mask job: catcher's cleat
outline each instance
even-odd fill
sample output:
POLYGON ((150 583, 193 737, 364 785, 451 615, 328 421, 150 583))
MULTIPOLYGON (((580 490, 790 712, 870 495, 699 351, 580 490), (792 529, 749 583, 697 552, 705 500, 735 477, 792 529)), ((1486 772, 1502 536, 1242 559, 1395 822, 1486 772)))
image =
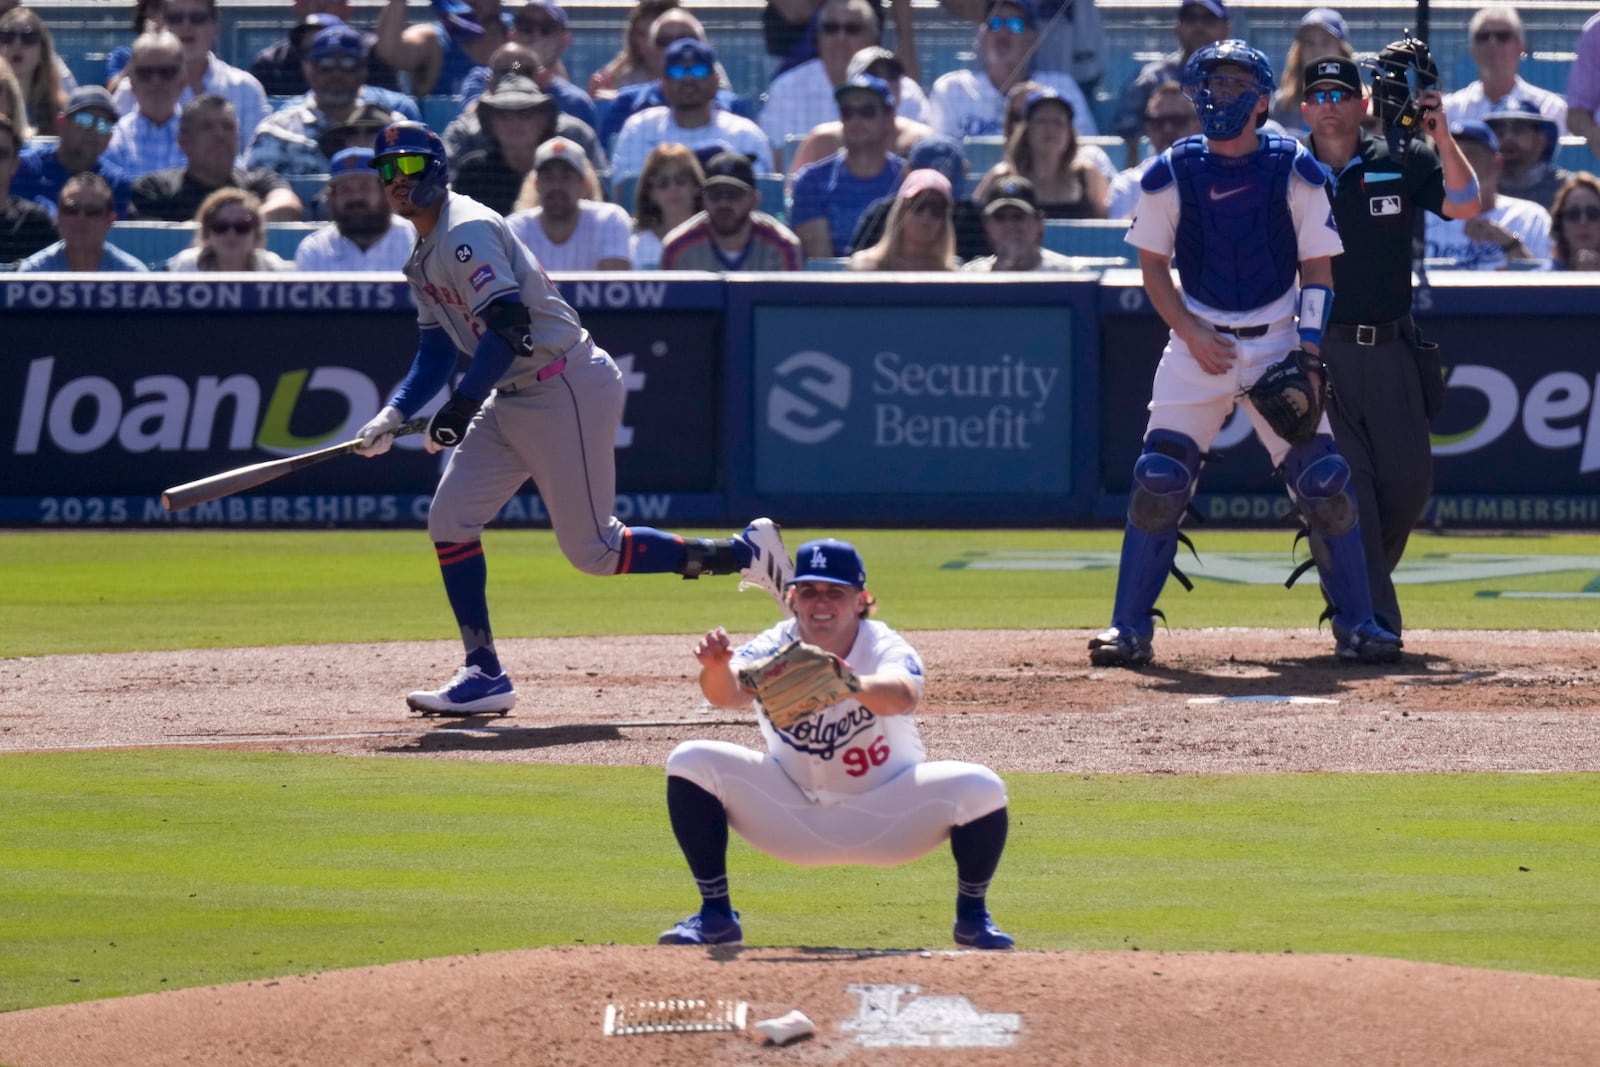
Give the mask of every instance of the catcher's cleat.
POLYGON ((718 912, 703 910, 686 918, 658 937, 658 944, 669 945, 725 945, 736 946, 742 944, 742 931, 737 910, 731 918, 718 912))
POLYGON ((511 680, 505 672, 494 676, 487 675, 477 666, 469 665, 461 668, 447 685, 437 690, 418 690, 408 695, 407 704, 411 709, 427 714, 450 715, 469 715, 487 713, 505 714, 514 707, 517 697, 511 680))
POLYGON ((1342 661, 1369 664, 1397 663, 1401 658, 1403 642, 1399 636, 1372 619, 1360 624, 1353 630, 1346 630, 1336 624, 1334 630, 1336 641, 1335 655, 1342 661))
POLYGON ((739 536, 752 552, 751 563, 740 571, 741 579, 738 589, 755 588, 765 589, 788 615, 789 611, 783 595, 795 572, 794 564, 783 542, 780 528, 769 518, 758 518, 750 523, 739 536))
POLYGON ((1138 667, 1150 663, 1153 658, 1153 649, 1150 637, 1113 627, 1090 639, 1088 646, 1091 665, 1107 667, 1138 667))
POLYGON ((970 916, 958 916, 953 927, 953 934, 956 944, 983 950, 1009 950, 1015 947, 1015 939, 998 928, 988 911, 970 916))

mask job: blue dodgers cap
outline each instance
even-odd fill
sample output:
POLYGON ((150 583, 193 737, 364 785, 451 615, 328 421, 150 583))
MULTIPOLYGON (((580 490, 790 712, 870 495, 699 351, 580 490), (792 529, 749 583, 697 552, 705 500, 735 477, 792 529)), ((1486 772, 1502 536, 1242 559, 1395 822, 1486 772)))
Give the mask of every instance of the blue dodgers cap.
POLYGON ((566 30, 569 26, 568 16, 560 4, 554 0, 529 0, 524 9, 533 9, 542 10, 562 28, 566 30))
POLYGON ((1318 26, 1342 41, 1348 41, 1348 30, 1344 17, 1335 9, 1324 7, 1310 9, 1302 18, 1299 27, 1318 26))
POLYGON ((938 134, 918 140, 908 152, 906 168, 908 172, 923 169, 931 169, 943 174, 953 187, 958 187, 964 182, 966 175, 966 162, 960 143, 938 134))
POLYGON ((846 585, 862 588, 866 582, 865 570, 859 554, 852 544, 835 539, 829 538, 807 542, 801 545, 795 557, 796 563, 795 573, 789 584, 806 581, 846 585))
POLYGON ((870 92, 879 98, 884 105, 892 108, 894 103, 892 90, 886 81, 873 75, 863 73, 850 76, 834 90, 835 101, 841 102, 847 94, 854 92, 870 92))
POLYGON ((345 55, 366 59, 366 46, 361 34, 350 26, 341 23, 319 30, 313 38, 306 52, 306 58, 312 62, 328 56, 345 55))
POLYGON ((672 42, 663 53, 663 67, 678 65, 688 66, 698 63, 714 65, 716 61, 714 52, 708 44, 694 37, 685 37, 672 42))
POLYGON ((1223 0, 1183 0, 1180 4, 1180 17, 1184 9, 1195 7, 1203 8, 1217 19, 1228 19, 1229 16, 1223 0))
POLYGON ((1041 105, 1047 103, 1053 103, 1062 107, 1067 111, 1069 118, 1075 119, 1075 110, 1070 100, 1063 96, 1056 90, 1049 88, 1029 91, 1024 97, 1024 115, 1030 118, 1035 110, 1041 105))
POLYGON ((1471 120, 1452 124, 1450 130, 1454 138, 1459 141, 1463 139, 1475 140, 1486 145, 1495 153, 1499 152, 1499 140, 1493 131, 1484 121, 1471 120))
POLYGON ((375 173, 371 166, 374 155, 372 148, 358 147, 349 147, 338 152, 331 158, 329 171, 330 181, 349 174, 363 174, 371 176, 375 173))

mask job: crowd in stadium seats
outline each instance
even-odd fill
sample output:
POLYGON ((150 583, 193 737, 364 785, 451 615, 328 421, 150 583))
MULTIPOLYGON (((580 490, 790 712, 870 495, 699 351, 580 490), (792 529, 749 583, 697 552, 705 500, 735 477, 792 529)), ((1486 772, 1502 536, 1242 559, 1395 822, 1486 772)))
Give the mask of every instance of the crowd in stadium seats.
MULTIPOLYGON (((137 0, 104 59, 58 52, 49 9, 0 0, 0 269, 395 270, 404 262, 410 227, 390 218, 368 161, 374 134, 393 121, 424 120, 445 139, 453 187, 508 216, 550 269, 1094 269, 1134 257, 1115 240, 1138 201, 1140 177, 1158 153, 1199 127, 1180 85, 1184 62, 1200 46, 1271 23, 1288 42, 1271 104, 1272 129, 1303 138, 1301 69, 1320 56, 1368 57, 1400 34, 1322 7, 1290 12, 1208 0, 1177 0, 1171 23, 1173 50, 1121 68, 1107 44, 1115 13, 1088 0, 941 0, 937 13, 896 0, 769 0, 760 14, 760 84, 735 84, 747 56, 720 44, 682 0, 641 0, 605 32, 619 50, 589 40, 557 0, 393 0, 358 9, 347 0, 285 0, 279 37, 255 54, 229 55, 218 0, 137 0), (969 28, 968 51, 918 49, 916 26, 930 16, 969 28), (586 57, 610 56, 591 70, 571 68, 579 32, 586 57)), ((1433 41, 1435 57, 1469 58, 1477 77, 1445 95, 1444 108, 1479 176, 1484 214, 1465 223, 1430 218, 1422 252, 1434 269, 1600 270, 1600 14, 1560 44, 1576 56, 1565 64, 1529 63, 1528 31, 1515 7, 1491 5, 1433 41)))

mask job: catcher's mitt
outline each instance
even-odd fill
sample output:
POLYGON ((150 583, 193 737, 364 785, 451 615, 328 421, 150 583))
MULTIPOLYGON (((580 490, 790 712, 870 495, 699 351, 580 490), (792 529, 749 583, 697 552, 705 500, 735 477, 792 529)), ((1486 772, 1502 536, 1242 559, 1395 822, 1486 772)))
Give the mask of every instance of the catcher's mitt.
POLYGON ((1271 365, 1245 393, 1256 409, 1277 434, 1294 447, 1307 444, 1315 437, 1327 399, 1328 381, 1322 360, 1298 347, 1281 360, 1271 365), (1314 381, 1310 372, 1315 372, 1321 381, 1314 381))
POLYGON ((795 639, 772 655, 739 670, 738 675, 741 686, 756 696, 769 721, 778 729, 786 729, 802 719, 818 712, 859 690, 859 682, 855 673, 838 657, 818 647, 795 639))

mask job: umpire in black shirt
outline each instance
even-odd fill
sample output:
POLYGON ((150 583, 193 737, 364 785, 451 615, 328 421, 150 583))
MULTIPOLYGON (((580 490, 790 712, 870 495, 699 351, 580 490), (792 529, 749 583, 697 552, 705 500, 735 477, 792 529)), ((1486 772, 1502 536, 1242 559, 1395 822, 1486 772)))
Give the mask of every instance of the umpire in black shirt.
POLYGON ((1422 223, 1419 208, 1447 218, 1468 219, 1480 213, 1477 178, 1450 133, 1437 90, 1426 90, 1416 98, 1425 115, 1421 124, 1437 143, 1437 154, 1418 139, 1391 144, 1362 130, 1367 107, 1357 66, 1349 59, 1337 55, 1312 61, 1304 69, 1303 115, 1312 134, 1307 145, 1328 173, 1328 188, 1345 253, 1333 259, 1334 302, 1320 348, 1332 382, 1331 424, 1336 442, 1350 464, 1376 620, 1400 635, 1402 618, 1391 576, 1431 493, 1433 476, 1429 423, 1444 399, 1436 346, 1423 342, 1411 317, 1413 240, 1422 223))

